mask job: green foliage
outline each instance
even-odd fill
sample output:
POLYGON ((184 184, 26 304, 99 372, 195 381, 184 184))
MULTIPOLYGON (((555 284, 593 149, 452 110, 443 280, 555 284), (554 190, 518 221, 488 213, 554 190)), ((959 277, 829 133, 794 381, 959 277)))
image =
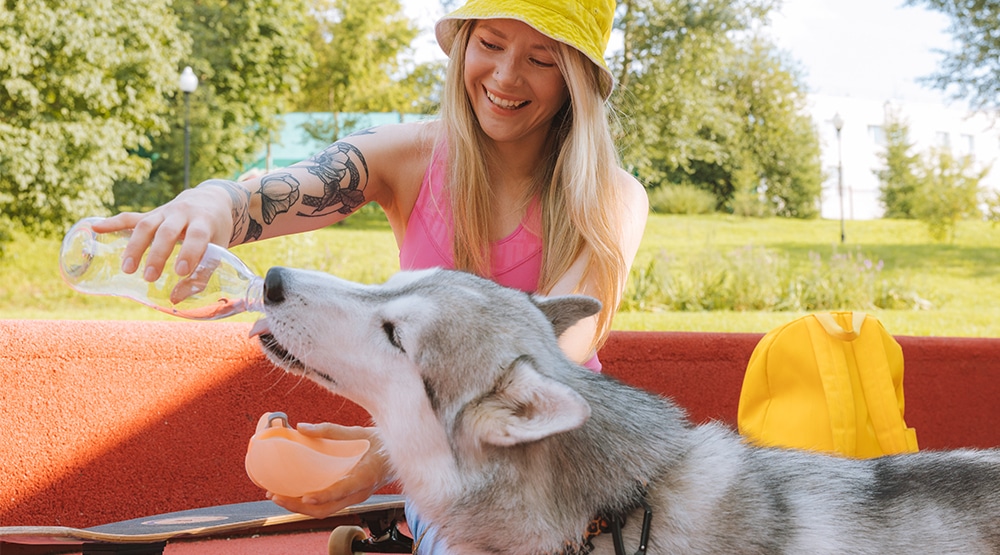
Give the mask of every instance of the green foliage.
MULTIPOLYGON (((242 2, 223 0, 173 0, 172 5, 179 27, 194 43, 193 52, 179 65, 192 67, 199 80, 198 88, 190 95, 190 149, 192 186, 209 177, 232 176, 241 173, 277 130, 276 115, 285 109, 285 98, 299 90, 300 77, 306 73, 314 58, 306 36, 305 22, 309 6, 306 0, 249 0, 242 2)), ((172 96, 167 115, 171 125, 169 133, 156 138, 150 148, 152 168, 150 179, 118 184, 118 206, 152 206, 170 199, 183 188, 183 131, 185 110, 183 94, 171 87, 172 96)))
POLYGON ((982 192, 981 182, 990 171, 990 167, 976 169, 971 157, 966 156, 955 158, 948 149, 939 149, 930 151, 923 162, 922 177, 920 185, 920 194, 916 196, 914 204, 914 216, 926 224, 931 235, 937 240, 953 241, 957 222, 963 219, 982 216, 979 206, 979 198, 982 192))
MULTIPOLYGON (((970 156, 955 158, 948 149, 934 149, 922 154, 912 152, 914 146, 909 140, 908 123, 890 112, 884 126, 887 142, 885 151, 880 155, 885 166, 876 172, 880 180, 880 199, 885 209, 884 216, 890 218, 913 218, 924 222, 933 238, 938 241, 953 240, 957 222, 963 219, 982 216, 979 204, 984 193, 981 183, 990 171, 990 166, 978 166, 970 156)), ((987 204, 988 211, 993 209, 987 204)))
POLYGON ((805 218, 815 217, 821 186, 818 137, 803 109, 805 100, 798 73, 771 43, 751 31, 764 21, 773 4, 767 1, 694 0, 690 1, 632 0, 622 3, 619 26, 625 39, 621 58, 614 61, 621 85, 612 100, 619 112, 632 115, 621 135, 625 160, 645 183, 655 187, 669 183, 695 185, 713 193, 718 209, 734 211, 737 200, 742 211, 753 205, 753 212, 805 218))
POLYGON ((691 185, 663 185, 651 191, 648 196, 650 208, 653 212, 663 214, 708 214, 715 211, 715 197, 707 191, 691 185))
POLYGON ((733 311, 793 311, 903 309, 928 309, 931 305, 900 280, 887 279, 881 274, 885 263, 865 255, 858 249, 841 252, 835 250, 827 260, 815 252, 808 252, 808 263, 804 267, 793 265, 788 257, 773 249, 750 245, 724 252, 714 249, 705 249, 693 255, 683 264, 674 264, 665 256, 654 258, 633 272, 621 308, 625 311, 663 309, 682 311, 724 310, 733 311))
POLYGON ((806 113, 806 96, 802 89, 799 75, 779 53, 774 45, 757 36, 751 36, 734 55, 734 61, 727 80, 733 101, 742 122, 739 164, 728 173, 735 190, 760 194, 771 214, 783 217, 811 218, 818 215, 818 202, 822 187, 819 140, 812 121, 806 113))
POLYGON ((926 79, 941 90, 950 90, 955 99, 967 99, 976 108, 988 111, 1000 109, 1000 3, 996 0, 907 0, 907 5, 922 5, 947 15, 951 20, 950 32, 955 42, 955 50, 946 52, 939 71, 926 79))
POLYGON ((761 218, 765 217, 774 216, 773 209, 761 192, 744 188, 736 190, 731 204, 732 214, 736 216, 761 218))
POLYGON ((446 72, 446 64, 442 62, 427 62, 414 65, 399 82, 402 106, 406 112, 416 114, 436 114, 439 110, 443 84, 446 72))
POLYGON ((295 99, 295 110, 305 112, 332 112, 335 116, 330 125, 314 127, 308 131, 315 138, 330 141, 338 139, 351 124, 337 119, 337 113, 372 112, 428 113, 436 109, 438 92, 443 74, 443 64, 405 64, 402 55, 410 50, 410 44, 419 31, 404 15, 399 0, 317 0, 309 26, 309 39, 317 58, 314 69, 306 76, 302 91, 295 99))
POLYGON ((1000 191, 992 190, 988 190, 983 193, 984 214, 985 218, 994 225, 1000 224, 1000 191))
POLYGON ((894 112, 889 112, 883 128, 886 139, 886 148, 879 155, 885 167, 875 171, 880 183, 880 201, 884 209, 884 218, 915 218, 914 205, 919 188, 917 173, 920 161, 918 154, 913 153, 914 145, 909 138, 909 124, 894 112))
POLYGON ((140 149, 149 147, 151 138, 168 127, 166 93, 175 87, 178 61, 189 42, 178 30, 176 18, 166 1, 122 2, 115 0, 37 0, 30 2, 8 2, 0 7, 0 214, 0 228, 21 227, 35 233, 57 234, 82 216, 103 213, 112 202, 112 185, 120 179, 141 180, 149 172, 149 161, 135 154, 140 149))
POLYGON ((722 66, 723 51, 729 48, 726 31, 744 25, 737 20, 739 9, 728 2, 711 0, 683 3, 658 0, 626 0, 620 7, 621 14, 618 25, 624 40, 621 59, 611 61, 620 82, 612 100, 618 111, 631 117, 621 138, 625 161, 635 169, 643 182, 655 187, 668 182, 684 183, 686 175, 694 172, 698 162, 713 163, 726 155, 725 137, 732 137, 738 125, 735 114, 726 109, 724 98, 715 92, 718 88, 715 68, 722 66))

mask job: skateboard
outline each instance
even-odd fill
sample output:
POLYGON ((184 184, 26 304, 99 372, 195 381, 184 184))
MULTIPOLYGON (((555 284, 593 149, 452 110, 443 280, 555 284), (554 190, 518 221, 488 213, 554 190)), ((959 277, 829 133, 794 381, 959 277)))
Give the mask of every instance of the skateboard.
MULTIPOLYGON (((307 523, 314 529, 337 524, 361 524, 371 531, 365 534, 377 537, 395 529, 395 522, 402 520, 404 501, 401 495, 374 495, 365 502, 348 507, 326 519, 318 520, 306 515, 290 512, 269 501, 249 502, 193 509, 140 518, 85 528, 54 526, 20 526, 0 527, 0 553, 6 543, 33 547, 31 553, 46 553, 35 550, 46 547, 61 551, 76 547, 85 555, 116 553, 126 553, 134 555, 161 555, 168 541, 179 539, 204 538, 231 535, 247 535, 264 531, 275 532, 287 528, 294 528, 295 523, 307 523)), ((404 551, 380 551, 400 553, 404 551)))

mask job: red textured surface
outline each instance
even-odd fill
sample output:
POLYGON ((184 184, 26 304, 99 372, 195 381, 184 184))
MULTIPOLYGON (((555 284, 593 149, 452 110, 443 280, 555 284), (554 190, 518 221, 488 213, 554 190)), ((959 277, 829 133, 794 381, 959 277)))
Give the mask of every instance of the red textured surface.
POLYGON ((0 321, 0 415, 4 429, 0 441, 0 525, 46 525, 87 526, 196 507, 263 499, 263 492, 250 482, 243 467, 247 443, 261 414, 270 411, 285 411, 293 422, 330 420, 351 424, 366 424, 369 416, 357 406, 310 383, 275 369, 263 356, 256 341, 248 339, 249 324, 173 322, 0 321))
MULTIPOLYGON (((348 424, 367 424, 368 416, 358 407, 308 382, 274 369, 262 356, 256 341, 248 338, 249 324, 231 323, 0 320, 0 420, 0 525, 52 525, 87 526, 197 507, 262 499, 262 492, 247 479, 243 466, 246 445, 262 412, 281 410, 294 421, 332 421, 348 424)), ((899 337, 906 363, 905 386, 907 424, 916 428, 921 448, 999 446, 1000 339, 899 337)), ((743 372, 760 334, 644 332, 616 332, 600 354, 606 372, 634 385, 667 394, 684 406, 695 421, 714 419, 734 423, 743 372)))

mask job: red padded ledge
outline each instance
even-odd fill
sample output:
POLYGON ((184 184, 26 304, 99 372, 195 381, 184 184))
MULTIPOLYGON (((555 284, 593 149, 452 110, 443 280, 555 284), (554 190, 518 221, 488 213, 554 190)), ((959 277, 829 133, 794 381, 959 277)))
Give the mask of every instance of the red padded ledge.
MULTIPOLYGON (((262 499, 262 492, 247 479, 242 465, 247 442, 261 413, 282 410, 294 421, 327 421, 363 425, 369 418, 359 407, 310 383, 275 369, 261 354, 257 342, 248 337, 249 323, 0 320, 0 417, 0 526, 27 525, 87 526, 189 508, 262 499)), ((907 423, 916 428, 921 448, 999 446, 1000 339, 899 337, 906 361, 907 423)), ((697 421, 713 419, 734 423, 744 367, 761 334, 641 332, 615 332, 600 354, 607 374, 673 398, 697 421)))

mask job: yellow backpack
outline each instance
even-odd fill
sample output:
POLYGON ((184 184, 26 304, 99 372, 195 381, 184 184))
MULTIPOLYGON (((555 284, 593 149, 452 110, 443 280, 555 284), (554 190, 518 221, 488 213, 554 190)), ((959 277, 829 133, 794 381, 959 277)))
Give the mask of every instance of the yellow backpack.
POLYGON ((738 407, 738 425, 740 433, 757 444, 814 450, 857 458, 869 458, 892 454, 917 451, 916 432, 904 423, 903 358, 901 347, 877 319, 862 312, 832 312, 807 315, 774 329, 763 337, 754 350, 747 367, 738 407))

